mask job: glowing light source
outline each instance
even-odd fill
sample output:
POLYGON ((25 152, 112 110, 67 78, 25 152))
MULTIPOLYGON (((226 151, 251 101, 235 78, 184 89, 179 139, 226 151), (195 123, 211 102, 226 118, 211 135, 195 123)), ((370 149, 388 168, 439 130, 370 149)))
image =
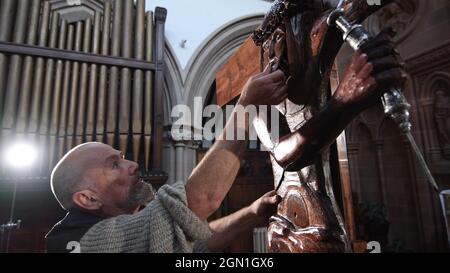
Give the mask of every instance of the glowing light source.
POLYGON ((8 148, 5 155, 5 159, 8 164, 13 167, 18 168, 25 168, 31 166, 35 160, 37 156, 37 153, 35 148, 29 144, 25 143, 15 143, 8 148))

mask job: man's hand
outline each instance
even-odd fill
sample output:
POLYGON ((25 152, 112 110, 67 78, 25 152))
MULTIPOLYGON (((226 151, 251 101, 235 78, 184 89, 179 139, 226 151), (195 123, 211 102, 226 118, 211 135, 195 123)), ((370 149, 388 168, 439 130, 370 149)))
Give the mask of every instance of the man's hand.
POLYGON ((395 49, 392 40, 395 33, 392 29, 385 29, 377 36, 364 44, 359 50, 354 53, 351 63, 348 68, 341 83, 333 96, 332 102, 339 106, 348 109, 357 114, 380 101, 380 96, 391 88, 396 87, 401 87, 407 77, 403 67, 399 53, 395 49))
POLYGON ((276 195, 276 191, 270 191, 255 201, 249 206, 239 210, 229 215, 214 221, 209 224, 211 230, 213 234, 207 241, 207 247, 212 252, 218 252, 229 246, 233 241, 239 239, 239 236, 245 232, 250 232, 254 227, 268 226, 269 218, 276 212, 277 207, 281 200, 280 196, 276 195))
POLYGON ((265 194, 261 197, 252 203, 249 208, 251 212, 254 216, 256 221, 255 222, 255 226, 264 226, 268 225, 269 219, 272 215, 276 213, 278 204, 281 202, 281 196, 277 195, 275 189, 265 194))
POLYGON ((286 78, 284 74, 280 69, 276 71, 271 73, 271 65, 269 64, 262 73, 258 74, 254 76, 250 77, 243 89, 241 96, 238 103, 244 106, 251 105, 277 105, 283 101, 287 98, 287 89, 286 78))
MULTIPOLYGON (((238 129, 248 131, 249 121, 248 115, 241 119, 238 112, 235 108, 228 120, 225 128, 202 160, 194 169, 186 184, 186 194, 189 208, 202 220, 207 219, 219 207, 234 181, 240 167, 240 159, 246 148, 246 140, 227 140, 226 136, 229 134, 234 136, 238 129)), ((264 72, 250 78, 245 87, 238 103, 244 107, 248 105, 271 105, 278 104, 284 100, 287 96, 286 92, 287 88, 286 80, 283 72, 279 71, 270 73, 270 66, 267 66, 264 72)))

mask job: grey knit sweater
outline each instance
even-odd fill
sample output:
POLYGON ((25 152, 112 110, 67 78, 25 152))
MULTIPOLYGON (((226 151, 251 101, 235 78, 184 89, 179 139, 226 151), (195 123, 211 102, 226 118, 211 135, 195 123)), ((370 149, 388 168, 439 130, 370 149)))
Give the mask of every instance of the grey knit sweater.
POLYGON ((160 188, 155 199, 148 204, 145 209, 136 214, 130 215, 123 215, 107 219, 100 222, 93 226, 81 239, 81 252, 131 252, 138 253, 147 252, 156 253, 185 252, 193 252, 193 242, 198 240, 203 242, 211 236, 211 232, 206 221, 201 221, 187 206, 187 200, 184 183, 179 182, 172 185, 165 185, 160 188))

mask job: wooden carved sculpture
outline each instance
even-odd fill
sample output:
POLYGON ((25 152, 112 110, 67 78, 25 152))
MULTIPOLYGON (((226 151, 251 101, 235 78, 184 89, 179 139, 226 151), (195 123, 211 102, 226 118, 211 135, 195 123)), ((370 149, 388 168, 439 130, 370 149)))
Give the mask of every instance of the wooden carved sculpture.
MULTIPOLYGON (((267 125, 262 121, 256 118, 254 125, 261 141, 270 151, 275 181, 275 186, 279 187, 278 193, 283 199, 278 208, 277 214, 272 217, 269 227, 269 250, 273 252, 338 252, 351 251, 342 218, 335 200, 332 186, 328 146, 351 119, 369 105, 351 107, 348 114, 337 117, 333 115, 335 109, 326 102, 330 98, 329 75, 333 62, 343 42, 341 33, 336 29, 328 26, 326 21, 331 9, 337 6, 337 1, 315 0, 276 0, 261 25, 254 33, 252 37, 257 46, 261 46, 263 64, 270 63, 272 70, 281 69, 288 77, 288 99, 277 107, 282 114, 280 129, 282 137, 277 143, 273 143, 267 133, 267 125)), ((382 1, 381 5, 368 5, 368 0, 347 0, 344 5, 345 16, 353 23, 360 23, 371 14, 392 1, 382 1)), ((352 86, 342 86, 351 83, 351 75, 347 81, 345 76, 340 88, 352 88, 352 86)), ((405 75, 392 75, 392 83, 405 75)))

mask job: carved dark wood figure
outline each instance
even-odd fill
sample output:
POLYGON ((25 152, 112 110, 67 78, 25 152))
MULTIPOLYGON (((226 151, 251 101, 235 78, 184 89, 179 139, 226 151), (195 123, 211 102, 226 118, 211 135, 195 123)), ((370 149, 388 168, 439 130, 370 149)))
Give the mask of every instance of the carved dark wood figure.
MULTIPOLYGON (((300 0, 276 0, 260 27, 254 32, 253 40, 262 49, 262 67, 270 63, 272 71, 280 69, 288 76, 289 92, 288 99, 277 107, 282 114, 281 137, 278 142, 272 142, 267 134, 267 127, 263 121, 256 119, 254 125, 262 142, 270 151, 276 187, 280 186, 278 192, 283 199, 279 206, 277 214, 272 217, 269 227, 269 249, 273 252, 337 252, 352 251, 341 214, 335 200, 331 178, 329 146, 351 120, 364 110, 378 102, 381 95, 394 85, 400 85, 405 77, 400 60, 391 40, 394 34, 392 30, 383 31, 377 36, 364 44, 355 54, 339 86, 334 94, 330 95, 329 76, 333 62, 343 42, 342 35, 335 27, 328 27, 327 18, 331 10, 336 7, 338 1, 300 0)), ((343 5, 345 17, 352 23, 360 23, 374 12, 393 1, 382 1, 381 5, 368 5, 368 0, 346 0, 343 5)))

